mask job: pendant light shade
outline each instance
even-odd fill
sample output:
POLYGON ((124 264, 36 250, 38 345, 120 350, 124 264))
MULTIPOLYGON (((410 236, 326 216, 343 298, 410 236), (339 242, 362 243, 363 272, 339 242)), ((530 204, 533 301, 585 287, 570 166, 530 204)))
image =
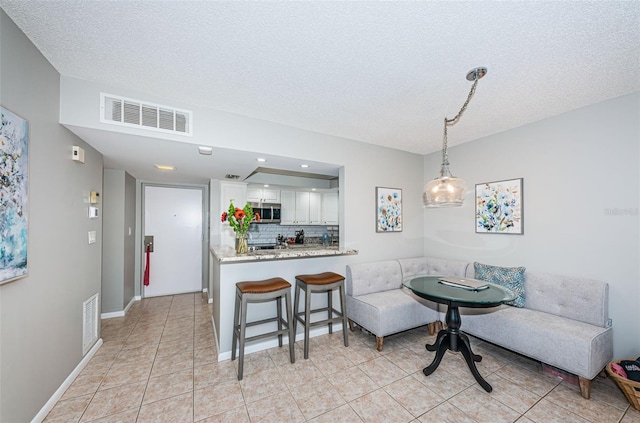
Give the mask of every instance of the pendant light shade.
POLYGON ((454 177, 443 177, 432 180, 425 185, 424 198, 425 205, 428 207, 451 207, 462 206, 464 199, 464 195, 466 187, 464 180, 454 177))
POLYGON ((447 135, 447 128, 457 123, 465 110, 475 91, 478 82, 487 72, 487 68, 475 68, 467 74, 467 80, 474 82, 466 101, 457 115, 451 119, 444 118, 444 129, 442 153, 442 161, 440 173, 440 177, 434 179, 426 184, 423 196, 424 205, 427 207, 457 207, 462 206, 466 187, 464 180, 453 176, 449 170, 449 165, 447 149, 448 142, 447 135))

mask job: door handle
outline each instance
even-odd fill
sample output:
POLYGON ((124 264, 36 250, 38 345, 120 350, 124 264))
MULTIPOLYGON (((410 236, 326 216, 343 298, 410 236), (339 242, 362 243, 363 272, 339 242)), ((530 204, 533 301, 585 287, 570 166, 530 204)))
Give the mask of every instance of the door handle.
POLYGON ((149 236, 145 235, 144 240, 144 249, 146 252, 148 247, 149 248, 149 252, 153 252, 154 250, 154 236, 149 236))

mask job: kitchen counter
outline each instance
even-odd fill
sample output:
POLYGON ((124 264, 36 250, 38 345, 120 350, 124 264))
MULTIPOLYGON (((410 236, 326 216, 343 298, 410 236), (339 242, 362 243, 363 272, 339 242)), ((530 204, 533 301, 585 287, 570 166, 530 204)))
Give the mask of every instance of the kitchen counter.
MULTIPOLYGON (((333 248, 315 244, 299 246, 277 250, 260 250, 238 256, 232 247, 211 247, 210 252, 209 297, 212 304, 212 317, 215 330, 218 356, 218 361, 230 359, 231 355, 235 300, 236 296, 236 283, 242 281, 267 279, 273 277, 280 277, 291 283, 291 298, 293 299, 296 280, 296 275, 320 273, 330 271, 346 276, 346 266, 353 263, 357 250, 333 248)), ((251 304, 247 311, 248 321, 256 321, 272 317, 275 311, 273 302, 251 304)), ((278 345, 277 336, 254 341, 248 346, 247 353, 268 349, 278 345)), ((312 299, 313 309, 326 307, 328 302, 327 295, 319 295, 312 299)), ((328 325, 313 328, 310 333, 311 338, 328 332, 328 325)), ((334 304, 339 304, 338 290, 334 290, 332 300, 334 304)), ((297 339, 302 339, 304 334, 302 326, 298 325, 297 339)), ((342 325, 334 322, 333 327, 334 332, 342 329, 342 325)), ((285 334, 283 342, 288 343, 288 338, 285 334)), ((250 328, 254 333, 258 328, 250 328)), ((275 322, 269 324, 275 327, 275 322)))
POLYGON ((351 249, 341 250, 337 247, 331 247, 319 245, 312 245, 306 246, 297 245, 288 248, 269 250, 258 250, 241 255, 237 255, 232 247, 225 246, 219 247, 212 247, 211 251, 214 256, 221 264, 232 263, 279 260, 298 259, 335 256, 354 255, 358 254, 358 250, 351 249))

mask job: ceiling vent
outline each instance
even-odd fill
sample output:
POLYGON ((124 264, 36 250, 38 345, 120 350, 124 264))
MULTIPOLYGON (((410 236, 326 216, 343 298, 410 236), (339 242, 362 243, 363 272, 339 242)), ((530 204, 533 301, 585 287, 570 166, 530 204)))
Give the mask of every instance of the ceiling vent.
POLYGON ((177 133, 183 135, 192 135, 192 112, 147 102, 104 93, 101 93, 101 108, 100 121, 104 123, 115 124, 119 125, 168 133, 177 133))

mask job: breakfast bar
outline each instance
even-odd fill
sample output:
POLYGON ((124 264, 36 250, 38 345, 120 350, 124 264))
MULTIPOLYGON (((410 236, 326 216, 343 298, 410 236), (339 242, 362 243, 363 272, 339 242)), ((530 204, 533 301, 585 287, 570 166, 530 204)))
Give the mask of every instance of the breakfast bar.
MULTIPOLYGON (((259 250, 240 255, 236 254, 233 248, 226 246, 210 248, 210 271, 209 290, 213 308, 213 320, 218 351, 218 360, 225 360, 231 358, 232 335, 235 291, 237 282, 249 280, 258 280, 276 277, 281 277, 295 286, 295 275, 318 273, 329 271, 344 275, 349 261, 349 256, 358 254, 358 250, 321 246, 312 246, 300 248, 289 248, 277 250, 259 250)), ((249 318, 254 321, 274 316, 273 304, 256 304, 251 308, 249 318)), ((246 346, 246 353, 264 350, 278 345, 276 340, 262 340, 246 346)), ((317 336, 328 332, 328 327, 319 327, 312 330, 310 336, 317 336)), ((322 302, 323 298, 313 298, 315 308, 325 306, 322 302)), ((334 326, 334 331, 342 328, 337 322, 334 326)), ((301 328, 295 339, 302 339, 301 328)), ((333 302, 339 304, 337 291, 333 302)), ((251 335, 249 328, 246 334, 251 335)))

